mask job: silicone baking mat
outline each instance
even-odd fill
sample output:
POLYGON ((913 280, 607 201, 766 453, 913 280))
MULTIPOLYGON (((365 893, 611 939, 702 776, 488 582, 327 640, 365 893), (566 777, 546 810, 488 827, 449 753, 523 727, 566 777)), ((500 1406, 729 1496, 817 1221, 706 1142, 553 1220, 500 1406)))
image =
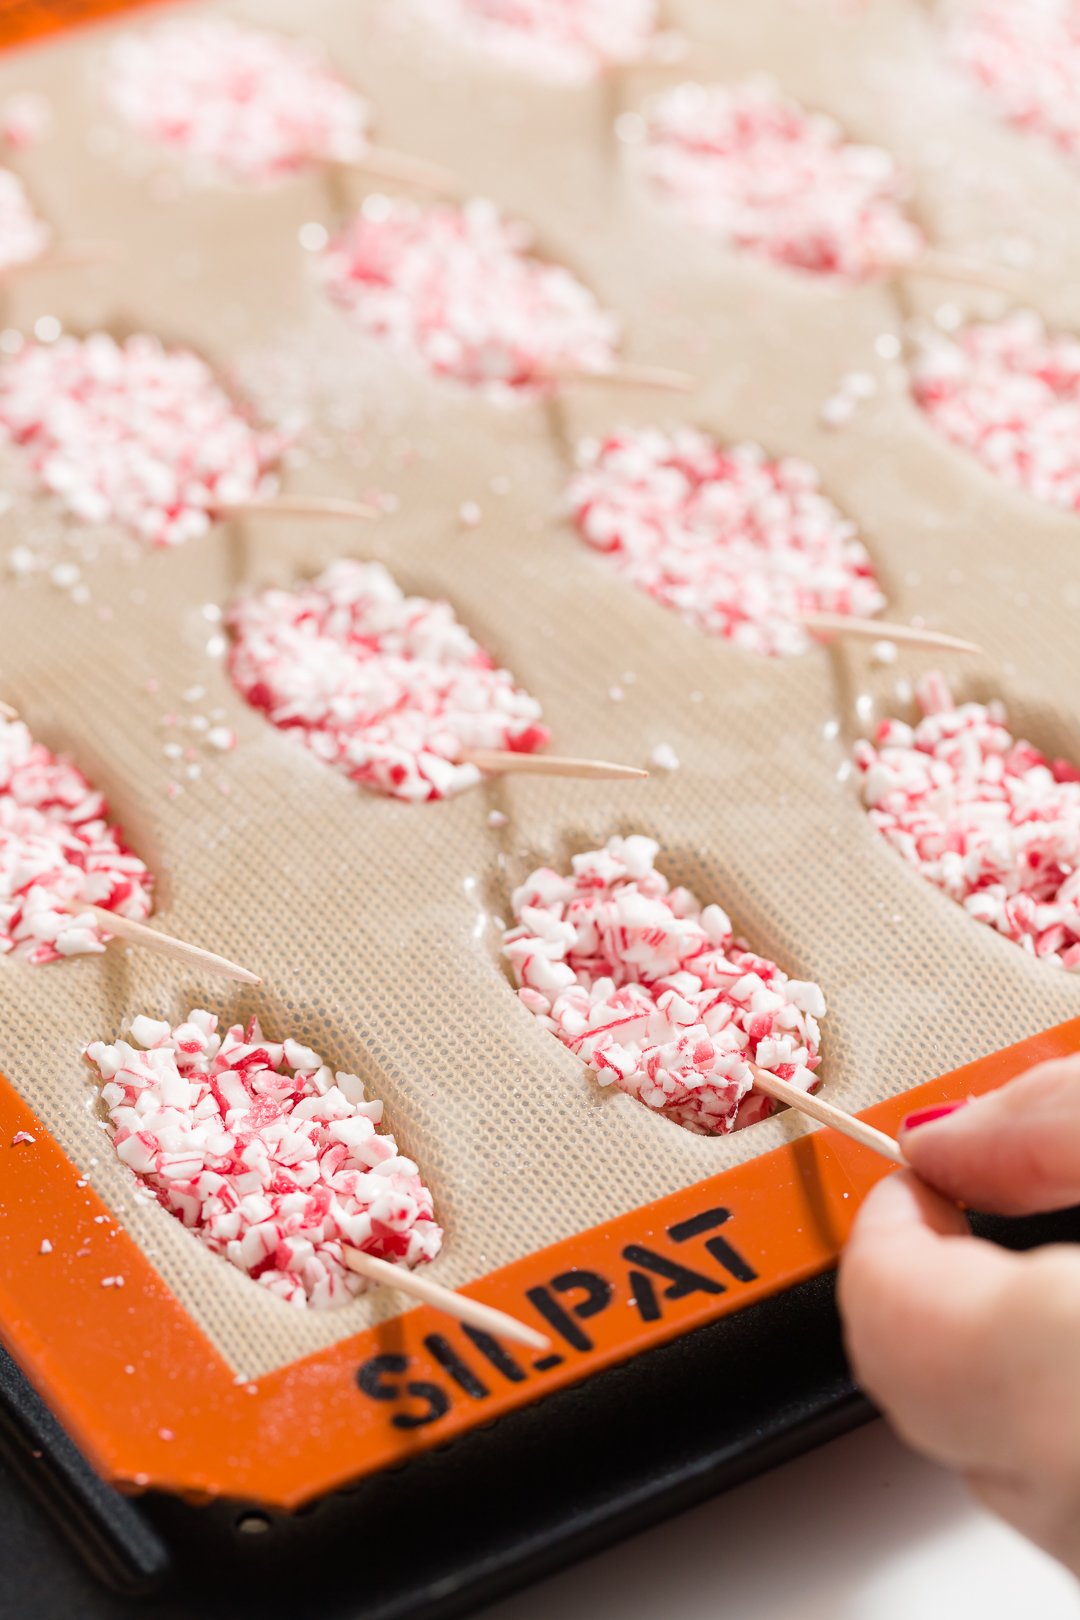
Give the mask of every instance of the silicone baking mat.
MULTIPOLYGON (((1001 488, 929 430, 908 398, 901 343, 906 309, 943 313, 939 287, 830 287, 727 257, 674 224, 642 188, 614 126, 672 74, 648 67, 574 90, 532 83, 427 34, 405 4, 279 3, 211 8, 281 32, 313 34, 374 105, 380 140, 441 163, 535 229, 540 250, 573 268, 623 320, 627 358, 687 369, 699 382, 685 402, 591 388, 508 410, 416 376, 358 338, 316 285, 302 242, 359 206, 364 186, 315 172, 272 189, 207 188, 115 126, 101 96, 111 36, 189 9, 157 6, 40 44, 0 62, 0 92, 40 90, 55 111, 48 138, 12 160, 61 238, 123 241, 122 265, 27 276, 6 291, 9 331, 147 330, 196 347, 271 420, 306 421, 286 475, 289 490, 391 497, 378 524, 233 523, 167 553, 64 523, 8 456, 1 548, 27 547, 42 565, 5 583, 4 692, 44 742, 73 752, 157 874, 160 925, 247 962, 265 983, 240 997, 120 949, 43 970, 7 961, 0 1141, 28 1128, 34 1151, 5 1153, 0 1210, 7 1218, 0 1333, 89 1454, 112 1479, 295 1504, 832 1264, 852 1207, 882 1167, 786 1114, 727 1138, 698 1138, 596 1084, 518 1005, 497 954, 511 888, 531 868, 633 830, 657 838, 665 872, 726 907, 752 946, 826 991, 822 1076, 831 1096, 890 1128, 919 1100, 989 1086, 1041 1054, 1080 1046, 1080 982, 976 925, 893 856, 868 826, 849 765, 851 744, 880 714, 907 711, 924 656, 880 668, 854 650, 767 661, 695 633, 610 574, 564 522, 562 496, 577 438, 626 421, 683 421, 808 457, 868 543, 897 619, 920 615, 989 649, 954 670, 959 695, 1004 696, 1016 729, 1053 754, 1080 759, 1074 708, 1080 580, 1075 520, 1001 488), (448 1241, 431 1274, 550 1328, 557 1349, 532 1361, 383 1292, 327 1313, 292 1310, 198 1247, 160 1208, 134 1203, 132 1180, 111 1154, 80 1052, 140 1012, 177 1019, 195 1004, 235 1017, 257 1011, 269 1036, 291 1034, 364 1078, 432 1187, 448 1241), (308 575, 336 555, 382 559, 405 587, 451 600, 459 616, 542 703, 558 751, 641 762, 667 743, 682 763, 640 785, 527 780, 416 807, 359 793, 247 709, 224 675, 220 612, 241 590, 308 575), (237 732, 238 748, 177 782, 165 720, 197 685, 237 732), (821 404, 849 370, 870 371, 879 389, 842 432, 822 426, 821 404)), ((999 128, 944 68, 931 15, 898 3, 844 13, 773 3, 747 7, 685 2, 672 13, 691 41, 684 74, 729 79, 758 68, 906 161, 929 236, 968 254, 1001 257, 1003 231, 1034 246, 1023 297, 1066 325, 1080 269, 1072 179, 1052 156, 999 128)), ((7 37, 18 40, 66 14, 15 8, 7 37)))

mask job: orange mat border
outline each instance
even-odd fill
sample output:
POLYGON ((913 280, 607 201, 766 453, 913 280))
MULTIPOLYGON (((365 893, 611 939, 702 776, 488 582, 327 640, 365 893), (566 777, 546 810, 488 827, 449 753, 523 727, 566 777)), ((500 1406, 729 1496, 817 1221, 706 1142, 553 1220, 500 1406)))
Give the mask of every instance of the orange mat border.
MULTIPOLYGON (((473 1333, 429 1308, 420 1308, 250 1383, 240 1382, 8 1082, 0 1077, 0 1338, 100 1473, 124 1489, 162 1488, 196 1498, 221 1495, 287 1509, 462 1435, 479 1425, 832 1267, 862 1196, 891 1167, 832 1131, 823 1131, 520 1260, 463 1290, 549 1330, 556 1348, 539 1358, 473 1333), (12 1145, 20 1131, 34 1138, 12 1145)), ((891 1133, 914 1107, 991 1089, 1040 1060, 1080 1052, 1079 1018, 876 1106, 860 1116, 891 1133)), ((161 0, 0 0, 0 50, 12 49, 161 0)))
MULTIPOLYGON (((123 1488, 157 1487, 197 1497, 222 1495, 288 1509, 452 1439, 505 1413, 832 1267, 862 1197, 891 1167, 873 1153, 825 1129, 527 1257, 474 1283, 463 1291, 548 1330, 552 1353, 536 1357, 472 1332, 428 1307, 419 1308, 249 1383, 239 1382, 133 1242, 6 1080, 0 1079, 0 1230, 3 1234, 0 1338, 101 1474, 123 1488), (35 1138, 12 1145, 19 1131, 35 1138)), ((993 1088, 1038 1061, 1080 1052, 1080 1018, 877 1105, 860 1116, 891 1133, 912 1108, 993 1088)))
POLYGON ((122 12, 161 3, 161 0, 0 0, 0 51, 15 49, 72 29, 106 21, 122 12))

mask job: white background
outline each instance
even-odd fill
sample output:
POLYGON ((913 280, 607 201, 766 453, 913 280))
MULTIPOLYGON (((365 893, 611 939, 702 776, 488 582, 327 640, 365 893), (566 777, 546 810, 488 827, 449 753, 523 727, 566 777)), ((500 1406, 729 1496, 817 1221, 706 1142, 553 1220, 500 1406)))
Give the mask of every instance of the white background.
POLYGON ((973 1503, 959 1480, 916 1457, 878 1421, 485 1611, 483 1620, 695 1620, 721 1616, 759 1620, 1080 1620, 1080 1587, 1062 1569, 973 1503))

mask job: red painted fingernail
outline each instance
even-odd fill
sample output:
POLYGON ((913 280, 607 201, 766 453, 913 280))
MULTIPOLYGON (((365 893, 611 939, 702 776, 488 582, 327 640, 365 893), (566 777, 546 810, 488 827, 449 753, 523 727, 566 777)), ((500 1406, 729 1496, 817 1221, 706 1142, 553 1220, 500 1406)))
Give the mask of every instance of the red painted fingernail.
POLYGON ((926 1107, 915 1111, 904 1118, 901 1129, 911 1130, 921 1125, 946 1117, 967 1104, 970 1099, 965 1097, 960 1099, 926 1107))

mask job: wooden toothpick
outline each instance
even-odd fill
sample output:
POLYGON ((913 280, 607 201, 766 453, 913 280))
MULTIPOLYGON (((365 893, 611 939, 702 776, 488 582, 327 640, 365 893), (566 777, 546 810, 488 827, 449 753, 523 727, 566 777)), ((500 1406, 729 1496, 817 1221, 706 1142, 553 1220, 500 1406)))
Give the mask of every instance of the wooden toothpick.
POLYGON ((749 1061, 755 1087, 776 1101, 789 1105, 819 1122, 836 1130, 898 1165, 907 1167, 907 1160, 895 1139, 816 1095, 811 1095, 749 1061))
POLYGON ((6 267, 0 275, 0 283, 6 283, 36 271, 99 266, 119 263, 126 257, 126 250, 122 243, 109 241, 70 240, 52 245, 35 257, 6 267))
POLYGON ((416 1298, 473 1327, 538 1351, 550 1350, 550 1340, 546 1335, 503 1312, 458 1293, 402 1265, 391 1263, 354 1248, 343 1245, 342 1254, 346 1267, 373 1283, 397 1289, 416 1298))
POLYGON ((257 975, 217 954, 176 939, 138 921, 125 917, 99 905, 53 900, 52 905, 74 916, 89 915, 104 932, 185 963, 195 969, 217 976, 249 985, 259 985, 262 981, 257 975))
POLYGON ((346 498, 290 495, 280 495, 261 500, 255 499, 233 502, 217 510, 215 515, 221 518, 244 517, 305 517, 373 520, 380 516, 379 511, 372 506, 346 498))
POLYGON ((1005 268, 965 259, 934 247, 926 247, 916 259, 895 269, 894 279, 914 275, 958 285, 967 286, 1016 295, 1018 288, 1018 275, 1005 268))
POLYGON ((332 160, 334 166, 368 177, 425 191, 442 198, 458 200, 465 194, 465 188, 456 175, 441 166, 407 154, 379 147, 368 147, 358 158, 347 160, 332 160))
POLYGON ((877 641, 889 641, 939 650, 953 651, 980 655, 983 650, 978 644, 947 634, 923 628, 830 612, 805 612, 797 615, 798 620, 813 633, 827 638, 842 635, 877 641))
POLYGON ((460 763, 473 764, 487 774, 508 774, 515 773, 587 779, 643 779, 649 776, 648 770, 599 760, 514 752, 509 750, 465 749, 460 756, 460 763))
POLYGON ((8 721, 14 721, 19 719, 18 711, 10 705, 0 701, 0 717, 8 721))
POLYGON ((638 388, 656 391, 683 393, 693 392, 697 385, 696 379, 687 373, 667 368, 627 363, 617 363, 607 368, 594 370, 554 367, 548 374, 552 381, 565 385, 583 384, 638 388))

